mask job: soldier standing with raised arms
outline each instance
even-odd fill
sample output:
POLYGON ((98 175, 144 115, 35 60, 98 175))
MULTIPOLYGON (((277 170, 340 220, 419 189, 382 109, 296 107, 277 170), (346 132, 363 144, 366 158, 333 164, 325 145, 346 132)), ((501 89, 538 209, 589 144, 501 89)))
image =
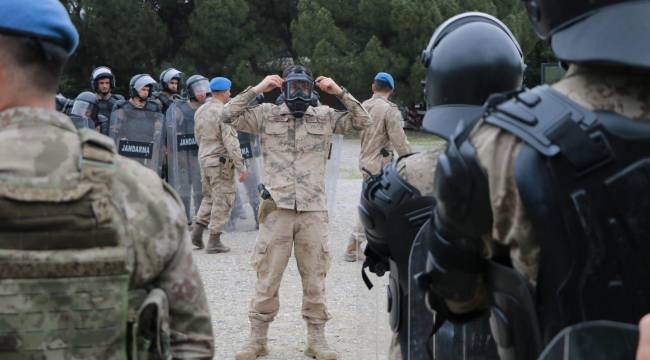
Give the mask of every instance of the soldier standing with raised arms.
POLYGON ((259 134, 263 156, 266 187, 260 207, 260 230, 253 254, 253 264, 257 272, 256 293, 251 302, 249 317, 251 324, 251 334, 247 344, 236 356, 237 360, 254 359, 267 353, 267 328, 277 314, 279 307, 278 293, 282 276, 294 248, 303 287, 303 304, 302 313, 308 327, 308 344, 304 354, 321 360, 338 358, 338 354, 330 349, 325 339, 325 323, 331 318, 325 303, 325 279, 330 263, 327 230, 328 218, 324 185, 326 163, 331 134, 341 134, 366 128, 370 121, 369 115, 355 98, 331 79, 321 76, 314 81, 309 70, 302 66, 291 66, 284 71, 284 77, 270 75, 254 87, 250 87, 226 104, 223 115, 224 121, 245 132, 259 134), (343 112, 324 106, 311 106, 314 85, 324 92, 338 97, 348 110, 343 112), (258 94, 268 92, 278 88, 282 88, 285 103, 278 105, 267 103, 254 106, 249 105, 258 94))

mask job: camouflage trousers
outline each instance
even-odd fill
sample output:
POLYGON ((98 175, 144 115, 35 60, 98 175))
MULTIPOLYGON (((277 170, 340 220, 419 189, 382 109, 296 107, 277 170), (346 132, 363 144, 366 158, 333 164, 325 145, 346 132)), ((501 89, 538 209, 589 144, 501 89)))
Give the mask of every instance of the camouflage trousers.
POLYGON ((235 199, 236 185, 234 177, 234 170, 224 165, 203 168, 202 183, 203 199, 195 217, 194 222, 208 227, 211 234, 222 233, 229 218, 232 210, 235 199))
POLYGON ((255 287, 255 294, 251 302, 249 312, 249 318, 266 322, 272 322, 279 310, 279 299, 278 292, 284 271, 287 265, 293 249, 302 282, 303 295, 302 304, 302 317, 307 323, 316 324, 323 324, 331 318, 326 306, 325 287, 325 278, 330 265, 330 256, 328 246, 328 215, 326 211, 299 212, 285 209, 278 209, 269 213, 265 220, 261 223, 259 233, 251 259, 253 266, 257 273, 257 279, 255 287))
MULTIPOLYGON (((365 230, 358 215, 357 214, 357 219, 354 227, 350 236, 347 246, 346 251, 352 252, 352 251, 364 253, 363 252, 364 245, 366 241, 365 230)), ((364 182, 369 176, 365 173, 362 174, 364 182)))

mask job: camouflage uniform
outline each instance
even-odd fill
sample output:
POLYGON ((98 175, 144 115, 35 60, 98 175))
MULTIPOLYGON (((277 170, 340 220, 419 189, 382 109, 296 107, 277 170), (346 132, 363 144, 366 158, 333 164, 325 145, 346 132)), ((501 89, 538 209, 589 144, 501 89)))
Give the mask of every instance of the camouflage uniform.
POLYGON ((303 285, 303 317, 308 324, 324 324, 330 317, 325 304, 325 277, 330 265, 327 232, 328 218, 324 182, 329 140, 332 134, 345 134, 353 129, 362 130, 369 125, 370 118, 359 102, 346 91, 339 98, 349 111, 340 112, 326 106, 310 107, 302 118, 295 118, 285 104, 277 105, 266 103, 255 106, 248 106, 258 95, 249 87, 228 103, 224 110, 224 122, 233 124, 238 130, 254 134, 259 134, 263 156, 265 185, 273 198, 260 203, 260 231, 252 257, 253 266, 257 272, 256 293, 251 303, 249 314, 252 323, 258 321, 267 323, 273 320, 279 309, 278 289, 293 247, 303 285))
MULTIPOLYGON (((394 151, 400 156, 410 153, 411 148, 403 129, 403 119, 401 113, 396 105, 383 96, 376 94, 361 104, 368 112, 372 120, 372 125, 360 133, 361 149, 359 163, 359 168, 365 181, 368 172, 374 175, 379 174, 385 165, 391 163, 394 158, 394 151)), ((360 220, 357 220, 345 253, 356 256, 365 240, 365 232, 360 220)))
POLYGON ((195 135, 199 148, 199 161, 202 173, 203 199, 194 220, 198 224, 209 227, 211 234, 222 233, 231 213, 235 201, 236 187, 234 170, 244 171, 245 167, 241 153, 240 146, 236 131, 233 127, 227 125, 222 122, 222 116, 224 105, 221 101, 215 98, 211 98, 196 111, 195 118, 195 135))
MULTIPOLYGON (((478 160, 485 172, 488 179, 493 220, 492 233, 484 235, 487 257, 492 254, 497 244, 507 246, 515 269, 526 277, 532 284, 536 284, 540 251, 540 245, 534 237, 532 224, 526 213, 515 182, 514 167, 521 143, 514 135, 491 125, 480 122, 470 135, 470 140, 476 149, 478 160)), ((650 100, 647 96, 647 78, 638 75, 612 70, 591 69, 572 65, 564 79, 554 85, 553 88, 589 110, 613 111, 634 120, 642 121, 650 118, 650 100)), ((421 190, 417 179, 423 175, 430 176, 432 169, 415 163, 411 168, 407 160, 401 172, 408 181, 424 193, 433 190, 427 185, 421 190)), ((451 310, 458 313, 463 313, 485 306, 487 296, 486 289, 482 288, 475 295, 474 299, 466 303, 447 302, 451 310)))
MULTIPOLYGON (((118 240, 125 252, 125 268, 128 279, 129 319, 133 318, 147 293, 157 295, 148 299, 163 307, 168 306, 168 321, 164 320, 165 314, 160 314, 162 330, 168 333, 167 343, 174 358, 212 358, 214 344, 208 304, 200 276, 191 256, 186 228, 186 218, 180 202, 174 191, 152 171, 131 160, 113 154, 110 138, 85 130, 78 133, 69 119, 64 115, 44 109, 23 107, 10 109, 0 112, 0 153, 7 155, 0 162, 0 171, 3 175, 0 199, 4 201, 16 194, 29 192, 31 198, 52 197, 78 182, 79 176, 94 178, 90 183, 101 184, 103 180, 110 185, 103 190, 111 199, 101 207, 93 203, 93 213, 99 218, 104 217, 116 232, 118 240), (90 158, 94 164, 114 164, 114 168, 105 165, 85 174, 79 167, 90 158), (7 194, 7 186, 19 186, 18 190, 7 194), (113 177, 108 177, 102 168, 108 168, 113 177), (43 178, 48 187, 42 191, 35 188, 44 187, 43 178), (24 189, 19 184, 31 185, 24 189)), ((42 341, 48 341, 35 349, 34 354, 47 349, 42 355, 65 358, 88 357, 96 348, 73 349, 75 344, 90 334, 69 339, 70 343, 49 343, 46 336, 42 341), (85 351, 83 357, 73 351, 85 351)), ((26 250, 0 250, 1 262, 18 260, 26 250)), ((74 266, 67 270, 81 269, 85 266, 82 262, 84 251, 74 251, 75 260, 68 259, 74 266)), ((63 326, 82 321, 87 325, 93 323, 85 319, 61 321, 58 326, 63 326)), ((51 198, 49 202, 63 210, 69 203, 51 198)), ((92 246, 100 235, 90 231, 86 241, 92 246)), ((99 297, 90 299, 97 312, 103 311, 97 302, 107 300, 99 297)), ((65 258, 66 251, 52 251, 51 258, 65 258)), ((80 274, 75 284, 81 284, 90 275, 80 274)), ((75 304, 82 304, 85 299, 82 292, 75 299, 75 304)), ((12 288, 4 282, 1 288, 4 296, 12 288)), ((100 254, 106 254, 112 248, 100 247, 100 254)), ((15 226, 18 222, 9 222, 5 226, 15 226)), ((25 347, 18 338, 16 346, 25 347)), ((22 214, 21 219, 29 218, 30 214, 22 214)), ((37 340, 26 338, 26 344, 37 340)), ((13 208, 18 210, 19 203, 15 202, 13 208)), ((23 269, 33 271, 38 266, 23 269)), ((39 211, 32 219, 42 216, 39 211)), ((111 321, 106 315, 102 321, 111 321)), ((21 324, 26 328, 34 324, 21 324)), ((69 236, 71 242, 76 237, 69 236)))

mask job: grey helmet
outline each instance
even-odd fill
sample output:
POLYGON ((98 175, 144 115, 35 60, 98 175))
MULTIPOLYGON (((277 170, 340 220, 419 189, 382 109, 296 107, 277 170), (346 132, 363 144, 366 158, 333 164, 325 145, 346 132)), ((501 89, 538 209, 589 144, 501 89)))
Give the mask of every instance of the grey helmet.
POLYGON ((172 81, 173 79, 177 79, 179 83, 177 88, 180 89, 182 85, 181 83, 182 81, 182 72, 174 68, 169 68, 165 70, 160 74, 159 82, 162 88, 162 90, 167 90, 168 88, 168 83, 172 81))
POLYGON ((201 75, 192 75, 187 79, 186 84, 186 90, 189 98, 196 99, 196 95, 200 92, 206 93, 206 96, 210 96, 211 94, 209 79, 201 75))
MULTIPOLYGON (((154 87, 157 83, 149 74, 139 74, 132 77, 129 84, 129 94, 131 98, 135 97, 139 97, 138 93, 142 88, 146 86, 150 86, 152 91, 154 87)), ((142 98, 141 98, 141 100, 147 100, 142 98)), ((149 95, 151 95, 151 90, 149 95)))
POLYGON ((91 73, 90 80, 91 84, 91 88, 95 91, 97 91, 97 84, 99 79, 105 78, 109 78, 111 81, 111 88, 114 89, 116 85, 115 77, 112 71, 109 67, 105 66, 101 66, 94 69, 91 73))
POLYGON ((95 119, 99 110, 97 96, 91 92, 86 91, 81 93, 75 98, 70 115, 75 115, 95 119))

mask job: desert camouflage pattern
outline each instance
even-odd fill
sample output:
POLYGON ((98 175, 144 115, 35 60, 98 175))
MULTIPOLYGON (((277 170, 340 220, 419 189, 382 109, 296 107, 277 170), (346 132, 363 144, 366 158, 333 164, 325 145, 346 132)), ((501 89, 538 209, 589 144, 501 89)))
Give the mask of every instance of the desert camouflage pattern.
MULTIPOLYGON (((24 313, 44 305, 52 310, 57 303, 78 310, 86 310, 83 317, 70 317, 64 323, 53 317, 22 317, 1 325, 3 344, 12 344, 12 331, 32 326, 47 330, 49 325, 102 328, 106 325, 122 323, 119 329, 126 329, 126 319, 136 320, 138 313, 149 305, 168 310, 168 318, 162 313, 157 320, 162 336, 157 347, 166 348, 173 358, 212 358, 214 344, 209 310, 202 282, 191 255, 185 215, 180 201, 174 191, 152 171, 136 163, 106 150, 112 146, 110 139, 96 133, 88 140, 90 131, 77 132, 69 118, 53 111, 33 108, 13 108, 0 113, 0 154, 11 154, 0 159, 0 200, 21 196, 20 202, 52 202, 60 209, 68 211, 75 201, 97 193, 79 179, 88 178, 95 187, 108 179, 112 182, 109 197, 96 199, 81 209, 90 209, 97 219, 91 219, 96 230, 79 233, 66 232, 66 228, 56 227, 59 232, 47 233, 50 239, 56 239, 58 234, 65 235, 63 242, 39 242, 40 246, 52 247, 31 257, 25 254, 26 239, 15 245, 9 237, 1 236, 4 243, 0 255, 22 265, 5 267, 1 276, 0 301, 11 301, 5 295, 16 296, 22 291, 13 278, 25 283, 25 277, 42 285, 30 285, 31 290, 41 286, 43 295, 55 288, 61 298, 48 298, 41 294, 32 301, 19 301, 24 313), (114 231, 114 243, 110 239, 95 223, 108 223, 114 231), (26 186, 30 187, 29 193, 15 190, 26 186), (64 250, 70 248, 87 246, 87 250, 64 250), (86 161, 91 171, 80 171, 86 161), (105 168, 111 168, 113 176, 106 176, 105 168), (80 146, 83 141, 97 146, 80 146), (41 266, 48 263, 53 266, 48 268, 41 266), (157 294, 150 289, 161 289, 157 294), (76 277, 72 283, 67 277, 76 277), (99 283, 96 277, 105 277, 99 283)), ((91 354, 70 352, 76 346, 106 343, 117 344, 105 333, 88 331, 82 336, 54 337, 43 334, 28 339, 31 344, 39 343, 37 357, 89 358, 91 354)), ((7 209, 20 212, 19 221, 5 224, 4 228, 29 220, 33 229, 48 225, 42 222, 42 212, 31 213, 14 201, 7 209)), ((104 351, 94 356, 98 358, 124 358, 124 352, 113 357, 110 352, 104 351)), ((67 222, 68 226, 78 226, 77 222, 67 222)), ((24 300, 28 294, 20 294, 24 300)))
POLYGON ((326 211, 297 212, 292 210, 282 209, 276 209, 268 214, 265 220, 260 222, 260 230, 251 259, 253 266, 257 273, 255 293, 250 305, 249 318, 266 322, 272 322, 279 310, 279 289, 283 273, 294 249, 298 268, 301 275, 303 288, 302 311, 302 317, 309 324, 323 324, 332 317, 327 310, 325 295, 325 278, 331 262, 328 243, 328 216, 326 211))
POLYGON ((231 163, 203 168, 202 176, 203 196, 200 206, 194 219, 195 222, 208 228, 211 234, 223 233, 227 222, 229 219, 234 205, 236 192, 236 185, 234 167, 231 163))
POLYGON ((222 116, 224 109, 224 105, 218 98, 210 98, 195 112, 195 136, 199 146, 199 162, 202 168, 221 165, 220 156, 229 159, 234 163, 234 167, 238 170, 245 170, 244 162, 241 154, 240 145, 236 130, 222 121, 222 116))
POLYGON ((435 145, 432 149, 409 156, 398 160, 395 167, 399 175, 407 182, 418 190, 422 196, 434 196, 434 176, 438 158, 441 153, 445 151, 446 147, 446 142, 442 141, 435 145))
POLYGON ((360 133, 361 145, 361 149, 359 161, 359 170, 365 173, 364 168, 374 175, 378 174, 385 165, 391 163, 394 158, 394 151, 400 156, 411 153, 411 148, 403 129, 403 117, 396 104, 389 101, 386 97, 376 94, 362 103, 363 107, 367 110, 370 115, 372 121, 371 125, 360 133), (387 156, 382 155, 382 149, 384 149, 387 156))
POLYGON ((302 211, 327 211, 325 186, 326 164, 332 134, 345 134, 353 129, 362 130, 370 124, 370 118, 367 112, 355 98, 346 91, 339 98, 349 111, 338 111, 326 106, 310 107, 302 118, 295 118, 285 104, 277 105, 266 103, 254 106, 249 106, 257 94, 249 87, 224 106, 223 118, 225 123, 231 123, 237 130, 259 135, 262 149, 265 184, 278 208, 302 211))

